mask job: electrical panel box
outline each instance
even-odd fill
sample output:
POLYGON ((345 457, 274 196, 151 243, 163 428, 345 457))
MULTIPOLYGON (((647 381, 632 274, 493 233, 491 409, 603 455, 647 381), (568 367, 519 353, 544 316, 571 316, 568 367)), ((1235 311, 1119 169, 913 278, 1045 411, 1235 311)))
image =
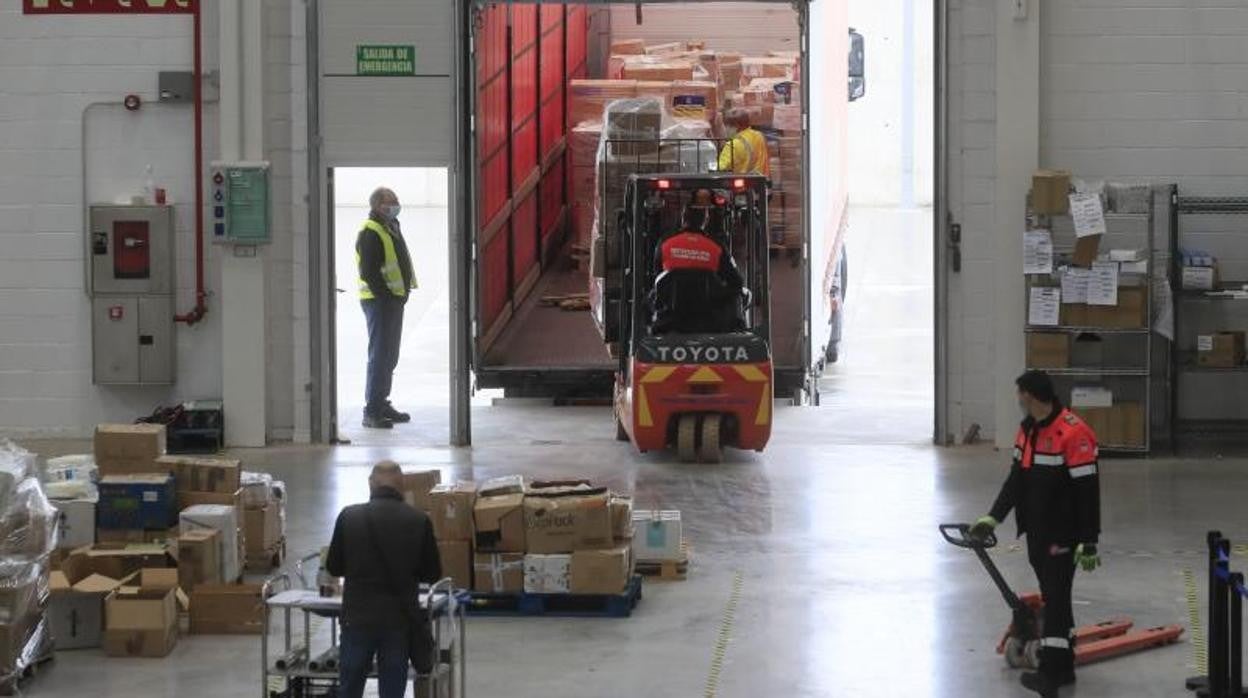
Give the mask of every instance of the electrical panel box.
POLYGON ((240 244, 265 244, 270 242, 271 210, 269 162, 213 162, 211 175, 212 237, 214 242, 240 244))
POLYGON ((92 299, 93 357, 93 381, 101 385, 171 385, 175 378, 174 303, 174 225, 173 208, 166 206, 99 205, 90 207, 88 236, 89 258, 89 291, 92 299))

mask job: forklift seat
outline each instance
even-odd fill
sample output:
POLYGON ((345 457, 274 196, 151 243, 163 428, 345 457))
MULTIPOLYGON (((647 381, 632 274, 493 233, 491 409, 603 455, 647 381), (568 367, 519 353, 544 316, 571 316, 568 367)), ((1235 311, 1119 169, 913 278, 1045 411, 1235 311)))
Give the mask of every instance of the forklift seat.
POLYGON ((669 270, 661 273, 656 279, 651 298, 652 319, 651 331, 655 336, 670 333, 695 334, 718 334, 744 330, 740 294, 732 290, 716 272, 701 270, 669 270))

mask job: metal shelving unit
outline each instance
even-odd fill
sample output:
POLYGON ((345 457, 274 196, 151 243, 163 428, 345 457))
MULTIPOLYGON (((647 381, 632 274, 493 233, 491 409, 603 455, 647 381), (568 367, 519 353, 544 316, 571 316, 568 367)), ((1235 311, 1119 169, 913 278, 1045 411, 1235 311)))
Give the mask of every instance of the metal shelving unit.
MULTIPOLYGON (((1220 436, 1248 434, 1248 418, 1225 419, 1218 417, 1193 418, 1184 416, 1185 410, 1181 397, 1184 377, 1220 375, 1233 380, 1216 385, 1222 390, 1238 391, 1239 387, 1248 385, 1248 381, 1234 382, 1232 377, 1248 373, 1248 365, 1229 367, 1215 367, 1199 366, 1194 363, 1195 351, 1173 351, 1172 359, 1171 412, 1174 417, 1173 428, 1177 437, 1197 435, 1220 436)), ((1212 216, 1231 217, 1248 215, 1248 196, 1226 197, 1196 197, 1180 196, 1176 187, 1171 194, 1171 227, 1177 233, 1173 236, 1171 256, 1171 274, 1176 286, 1180 285, 1182 276, 1182 262, 1179 250, 1184 218, 1194 216, 1212 216)), ((1198 324, 1189 320, 1187 307, 1194 305, 1208 306, 1213 305, 1228 307, 1235 303, 1243 303, 1242 309, 1248 314, 1248 299, 1230 295, 1226 291, 1248 289, 1248 282, 1224 282, 1219 291, 1211 292, 1205 291, 1179 290, 1175 292, 1175 329, 1176 347, 1182 347, 1184 338, 1200 329, 1191 325, 1198 324)), ((1201 394, 1208 400, 1211 396, 1202 389, 1201 394)))
MULTIPOLYGON (((1144 418, 1142 444, 1100 443, 1101 451, 1128 454, 1144 454, 1151 451, 1154 439, 1154 421, 1168 426, 1168 419, 1156 420, 1154 391, 1158 380, 1170 381, 1170 359, 1162 351, 1169 353, 1169 347, 1154 336, 1154 299, 1153 284, 1159 270, 1166 267, 1158 258, 1173 256, 1173 243, 1158 249, 1157 219, 1158 190, 1153 189, 1147 213, 1106 213, 1107 232, 1102 241, 1101 250, 1126 247, 1145 250, 1145 273, 1120 274, 1120 280, 1134 278, 1145 291, 1145 318, 1143 327, 1121 328, 1065 325, 1051 326, 1024 325, 1025 333, 1068 333, 1073 341, 1081 335, 1090 335, 1102 340, 1122 343, 1125 351, 1138 361, 1107 361, 1103 365, 1076 366, 1068 368, 1043 368, 1047 373, 1059 379, 1059 391, 1081 378, 1093 383, 1109 380, 1130 386, 1129 394, 1140 397, 1144 418)), ((1034 216, 1036 227, 1049 229, 1053 238, 1055 268, 1073 253, 1076 241, 1070 216, 1064 215, 1034 216)), ((1034 286, 1052 286, 1059 282, 1055 273, 1049 276, 1027 275, 1026 293, 1034 286)))

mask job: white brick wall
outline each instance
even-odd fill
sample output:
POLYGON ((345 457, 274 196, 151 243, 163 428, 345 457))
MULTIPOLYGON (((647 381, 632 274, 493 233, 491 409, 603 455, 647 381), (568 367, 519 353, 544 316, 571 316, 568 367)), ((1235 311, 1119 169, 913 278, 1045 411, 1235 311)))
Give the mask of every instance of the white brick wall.
MULTIPOLYGON (((210 296, 208 319, 193 328, 177 327, 178 383, 170 389, 102 388, 91 385, 90 318, 83 282, 82 112, 89 103, 119 100, 128 92, 142 95, 149 106, 134 115, 115 107, 93 107, 87 120, 87 201, 104 202, 142 192, 144 166, 149 163, 176 206, 177 310, 184 313, 193 306, 194 267, 191 108, 156 104, 157 71, 191 69, 191 21, 190 17, 127 16, 37 17, 21 15, 19 2, 0 4, 0 432, 24 435, 85 435, 96 422, 128 419, 184 398, 221 395, 220 310, 210 296)), ((294 208, 296 182, 303 179, 302 140, 291 140, 292 124, 305 122, 303 88, 291 78, 303 74, 302 11, 296 24, 286 0, 266 0, 270 32, 267 109, 278 117, 267 132, 274 164, 275 240, 271 254, 269 364, 283 368, 270 374, 270 436, 288 439, 295 431, 296 344, 291 316, 304 273, 294 258, 295 221, 303 221, 301 191, 297 217, 294 208)), ((212 160, 216 151, 216 107, 210 103, 205 110, 205 160, 212 160)), ((210 294, 219 281, 218 249, 209 245, 205 275, 210 294)), ((215 19, 205 15, 206 70, 215 64, 215 19)))
POLYGON ((995 45, 996 17, 994 0, 950 0, 949 31, 949 192, 951 216, 963 227, 961 272, 950 274, 950 313, 948 328, 950 341, 949 428, 956 439, 972 424, 978 423, 987 437, 993 433, 995 396, 993 384, 993 287, 996 263, 993 258, 995 162, 995 45))

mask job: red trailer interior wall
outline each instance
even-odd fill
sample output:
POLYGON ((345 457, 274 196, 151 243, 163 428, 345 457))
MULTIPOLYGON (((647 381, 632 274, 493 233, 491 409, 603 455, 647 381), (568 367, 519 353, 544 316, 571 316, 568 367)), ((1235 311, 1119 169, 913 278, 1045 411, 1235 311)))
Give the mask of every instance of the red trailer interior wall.
POLYGON ((567 85, 569 78, 586 75, 587 14, 583 5, 541 4, 494 4, 483 7, 476 21, 478 164, 479 168, 478 221, 480 332, 484 344, 489 345, 507 319, 510 309, 521 302, 534 284, 544 261, 559 263, 554 257, 567 219, 565 171, 567 85))

